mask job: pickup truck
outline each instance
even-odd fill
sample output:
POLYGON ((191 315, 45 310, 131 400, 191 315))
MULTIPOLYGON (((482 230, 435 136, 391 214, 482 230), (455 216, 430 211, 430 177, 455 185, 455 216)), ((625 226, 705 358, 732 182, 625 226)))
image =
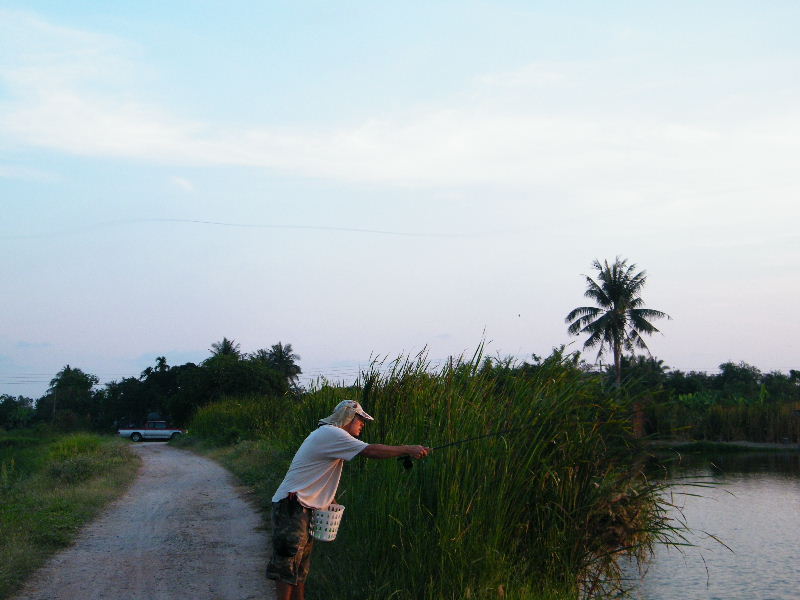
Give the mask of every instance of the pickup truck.
POLYGON ((174 439, 186 433, 185 429, 169 427, 166 421, 148 421, 141 427, 127 428, 119 429, 118 434, 123 437, 130 438, 132 441, 137 442, 147 439, 174 439))

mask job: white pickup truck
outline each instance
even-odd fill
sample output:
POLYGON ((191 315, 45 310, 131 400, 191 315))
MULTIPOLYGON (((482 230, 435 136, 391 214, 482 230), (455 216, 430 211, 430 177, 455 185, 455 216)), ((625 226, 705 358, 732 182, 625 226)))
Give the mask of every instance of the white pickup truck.
POLYGON ((137 442, 148 439, 175 439, 186 433, 185 429, 169 427, 166 421, 148 421, 141 427, 119 429, 118 434, 123 437, 130 438, 132 441, 137 442))

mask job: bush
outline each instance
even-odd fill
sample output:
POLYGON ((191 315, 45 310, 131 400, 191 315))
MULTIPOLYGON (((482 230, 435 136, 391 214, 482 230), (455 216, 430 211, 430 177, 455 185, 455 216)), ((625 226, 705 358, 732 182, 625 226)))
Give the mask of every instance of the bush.
POLYGON ((114 445, 104 444, 102 438, 93 434, 80 433, 68 435, 56 441, 50 448, 50 461, 47 471, 48 475, 60 483, 74 484, 103 474, 123 461, 123 456, 118 446, 114 445))
POLYGON ((83 455, 96 453, 100 447, 101 443, 101 438, 94 434, 82 433, 75 433, 63 437, 53 444, 50 450, 50 457, 54 460, 63 460, 83 455))
POLYGON ((48 474, 60 483, 74 484, 88 479, 97 474, 97 465, 98 461, 92 457, 83 455, 71 457, 51 464, 48 470, 48 474))

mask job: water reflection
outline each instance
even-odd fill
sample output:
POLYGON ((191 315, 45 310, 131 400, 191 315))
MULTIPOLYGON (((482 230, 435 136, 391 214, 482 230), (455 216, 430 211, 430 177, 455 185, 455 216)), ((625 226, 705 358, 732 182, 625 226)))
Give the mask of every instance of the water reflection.
POLYGON ((672 500, 681 508, 687 523, 695 532, 688 538, 697 547, 678 549, 660 547, 642 580, 638 582, 632 596, 644 600, 796 600, 800 599, 800 454, 755 453, 687 456, 668 467, 675 483, 672 500), (718 485, 702 489, 688 487, 682 484, 690 480, 711 481, 718 485), (730 550, 708 535, 717 536, 730 550))

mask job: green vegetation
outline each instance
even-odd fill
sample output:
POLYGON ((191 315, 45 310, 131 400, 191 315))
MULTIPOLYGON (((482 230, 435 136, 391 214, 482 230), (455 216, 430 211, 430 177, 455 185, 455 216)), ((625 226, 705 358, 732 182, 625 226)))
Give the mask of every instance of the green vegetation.
POLYGON ((341 398, 358 398, 378 420, 368 425, 364 440, 389 444, 424 443, 431 446, 527 424, 522 431, 437 451, 407 472, 398 462, 357 459, 346 467, 337 499, 347 507, 340 535, 334 544, 318 543, 308 597, 335 600, 436 600, 469 598, 550 599, 607 594, 618 582, 618 559, 625 554, 645 558, 653 542, 669 540, 673 523, 667 520, 660 485, 643 475, 645 456, 630 431, 628 409, 603 390, 602 379, 579 368, 577 357, 556 353, 523 369, 490 361, 453 362, 433 375, 423 360, 394 362, 389 373, 372 370, 353 388, 322 386, 297 400, 227 399, 200 409, 190 427, 193 435, 215 444, 231 444, 215 449, 214 454, 254 488, 265 509, 298 445, 341 398))
POLYGON ((59 435, 24 430, 11 433, 0 433, 0 598, 7 598, 49 555, 70 543, 82 525, 93 517, 111 500, 119 496, 133 479, 139 461, 126 448, 126 444, 121 440, 84 433, 59 435))
POLYGON ((22 396, 13 396, 4 394, 0 396, 0 431, 2 428, 13 429, 21 429, 29 427, 34 419, 34 401, 30 398, 22 396))
POLYGON ((649 435, 663 439, 725 441, 743 441, 773 443, 800 443, 800 371, 792 370, 788 375, 780 372, 763 373, 751 364, 726 362, 720 365, 718 374, 670 370, 658 359, 640 357, 622 357, 626 392, 641 401, 644 406, 646 431, 649 435))

